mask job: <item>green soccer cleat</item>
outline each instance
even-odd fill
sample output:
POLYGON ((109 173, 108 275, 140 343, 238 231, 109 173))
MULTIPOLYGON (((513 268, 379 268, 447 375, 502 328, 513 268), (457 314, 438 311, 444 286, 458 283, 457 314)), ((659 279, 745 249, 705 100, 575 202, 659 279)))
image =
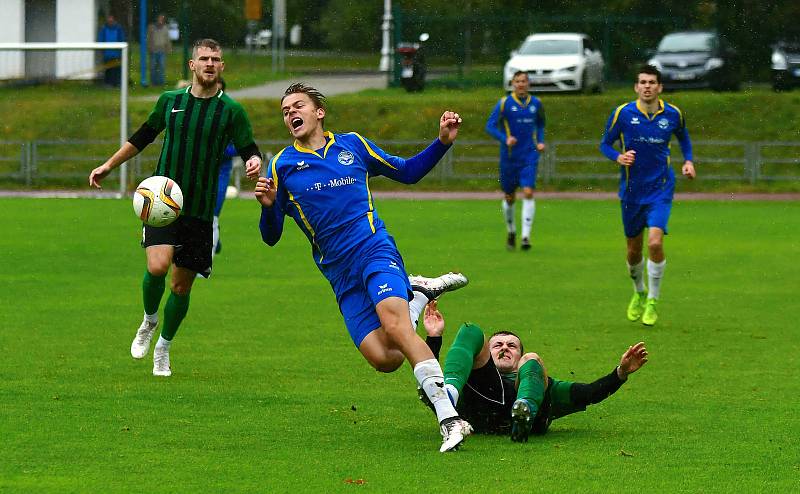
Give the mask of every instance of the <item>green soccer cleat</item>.
POLYGON ((641 318, 643 324, 647 326, 653 326, 656 322, 658 318, 656 307, 657 303, 657 299, 652 298, 648 298, 645 307, 644 312, 641 318))
POLYGON ((646 296, 646 292, 634 292, 627 309, 627 316, 628 320, 634 322, 640 319, 645 309, 646 296))

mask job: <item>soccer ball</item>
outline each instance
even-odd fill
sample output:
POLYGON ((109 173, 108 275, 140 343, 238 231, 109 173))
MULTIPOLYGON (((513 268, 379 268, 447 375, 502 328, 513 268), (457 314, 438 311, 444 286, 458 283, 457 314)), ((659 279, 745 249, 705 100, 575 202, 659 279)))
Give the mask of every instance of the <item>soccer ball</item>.
POLYGON ((136 214, 145 224, 156 227, 163 227, 175 221, 180 214, 183 206, 183 194, 177 183, 168 177, 160 176, 152 176, 142 181, 137 187, 133 199, 133 207, 136 214))

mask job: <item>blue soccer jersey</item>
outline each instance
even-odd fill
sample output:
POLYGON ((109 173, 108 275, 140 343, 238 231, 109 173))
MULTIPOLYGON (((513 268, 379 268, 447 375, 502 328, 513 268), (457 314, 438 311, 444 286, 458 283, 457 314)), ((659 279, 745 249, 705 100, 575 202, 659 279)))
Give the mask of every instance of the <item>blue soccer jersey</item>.
POLYGON ((534 96, 529 95, 521 101, 513 92, 508 96, 501 98, 494 108, 487 121, 485 128, 486 132, 500 142, 500 152, 501 162, 508 161, 518 161, 533 162, 538 161, 539 154, 536 148, 537 143, 544 143, 545 114, 541 101, 534 96), (506 139, 509 135, 517 138, 517 143, 510 147, 506 145, 506 139))
POLYGON ((292 217, 311 243, 313 257, 319 268, 330 281, 356 261, 363 248, 379 245, 382 238, 394 245, 374 207, 368 183, 370 176, 382 175, 401 183, 416 183, 443 157, 449 147, 437 139, 421 153, 408 159, 390 155, 357 133, 339 134, 325 132, 326 144, 322 149, 314 150, 304 148, 297 143, 282 150, 270 162, 268 174, 274 180, 277 191, 276 203, 270 208, 262 208, 260 227, 263 241, 273 246, 281 237, 284 214, 292 217))
POLYGON ((615 162, 621 153, 612 146, 619 141, 622 152, 632 150, 636 151, 634 164, 630 166, 620 166, 620 179, 619 196, 622 201, 637 204, 647 204, 656 202, 671 201, 674 190, 675 176, 670 164, 670 136, 675 135, 680 145, 685 160, 693 160, 691 143, 682 112, 675 106, 659 100, 659 110, 650 115, 638 105, 638 100, 620 106, 610 115, 601 144, 600 149, 607 158, 615 162))

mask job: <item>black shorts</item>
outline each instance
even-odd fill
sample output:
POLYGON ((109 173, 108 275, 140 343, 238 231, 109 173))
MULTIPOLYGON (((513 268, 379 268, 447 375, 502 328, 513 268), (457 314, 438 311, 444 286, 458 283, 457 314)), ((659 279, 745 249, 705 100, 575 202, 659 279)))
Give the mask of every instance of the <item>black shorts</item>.
POLYGON ((176 266, 192 270, 207 278, 210 276, 212 267, 212 257, 213 235, 211 222, 188 216, 179 216, 176 221, 164 227, 154 227, 147 225, 143 225, 142 247, 161 245, 171 245, 175 247, 173 262, 176 266))
MULTIPOLYGON (((511 409, 517 396, 516 381, 500 374, 491 357, 485 366, 472 370, 459 398, 457 409, 458 413, 472 425, 476 432, 492 434, 508 434, 511 430, 511 409)), ((552 420, 551 393, 553 379, 548 377, 548 386, 545 392, 542 405, 534 419, 533 434, 544 434, 552 420)))

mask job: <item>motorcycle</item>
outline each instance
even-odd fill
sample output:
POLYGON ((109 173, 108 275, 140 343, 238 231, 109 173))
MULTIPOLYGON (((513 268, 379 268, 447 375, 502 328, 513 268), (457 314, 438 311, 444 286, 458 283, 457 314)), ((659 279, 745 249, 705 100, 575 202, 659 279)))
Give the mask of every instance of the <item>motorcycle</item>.
POLYGON ((404 88, 409 92, 416 92, 424 89, 427 68, 424 56, 423 43, 429 39, 428 33, 424 33, 420 35, 418 43, 412 43, 404 42, 398 44, 396 51, 402 57, 400 61, 400 81, 404 88))

